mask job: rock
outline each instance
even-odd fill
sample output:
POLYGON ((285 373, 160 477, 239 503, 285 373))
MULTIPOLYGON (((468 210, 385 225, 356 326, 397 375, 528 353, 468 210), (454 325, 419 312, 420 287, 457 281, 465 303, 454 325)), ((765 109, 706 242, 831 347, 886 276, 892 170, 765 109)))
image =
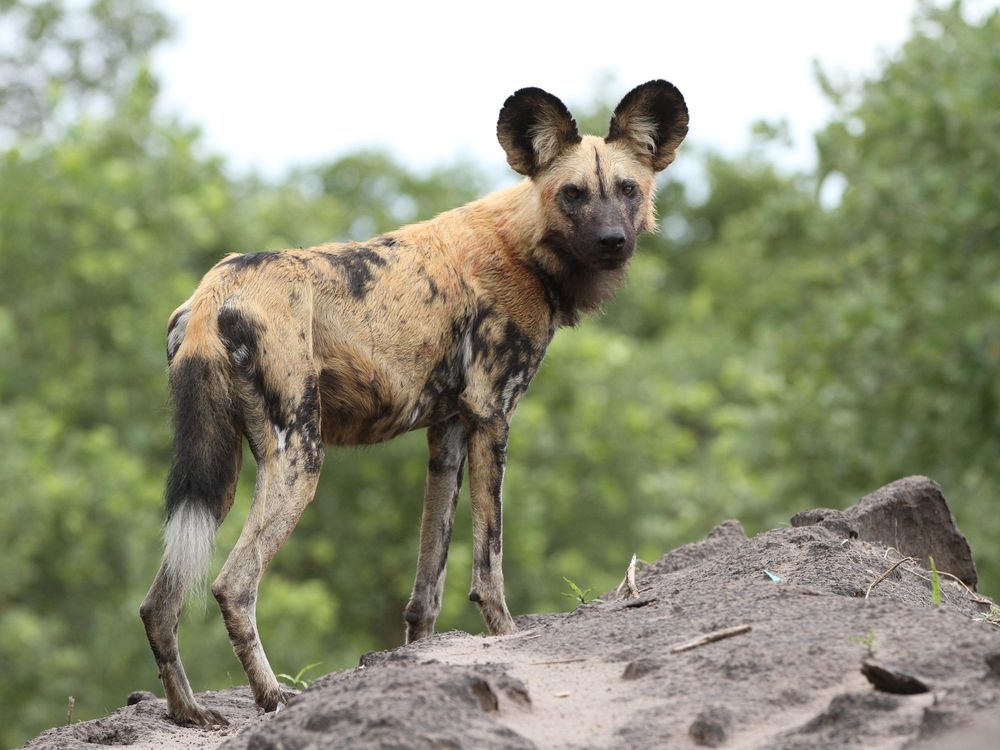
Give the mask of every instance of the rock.
POLYGON ((929 688, 923 680, 916 676, 895 666, 868 659, 862 662, 861 672, 877 690, 888 693, 907 695, 918 694, 928 692, 929 688))
POLYGON ((656 660, 647 658, 641 658, 632 661, 627 664, 622 674, 622 679, 627 680, 635 680, 656 671, 662 666, 660 662, 656 660))
POLYGON ((707 747, 717 747, 725 741, 728 735, 728 731, 732 723, 732 715, 725 707, 715 706, 700 712, 690 726, 688 732, 693 742, 697 745, 707 747))
POLYGON ((926 476, 911 476, 891 483, 862 498, 857 504, 843 511, 821 508, 802 512, 792 518, 792 526, 820 525, 846 537, 892 546, 902 554, 917 558, 923 566, 929 568, 929 557, 933 555, 937 569, 952 574, 974 589, 977 583, 977 573, 968 542, 957 526, 939 485, 926 476))
POLYGON ((128 695, 126 705, 131 706, 144 701, 156 699, 156 695, 148 691, 138 690, 140 691, 134 691, 128 695))
POLYGON ((990 674, 996 677, 1000 677, 1000 651, 988 655, 985 659, 990 674))
POLYGON ((846 516, 844 511, 825 508, 817 508, 799 512, 791 518, 791 526, 797 527, 818 525, 828 529, 843 538, 858 538, 858 533, 857 529, 846 516))

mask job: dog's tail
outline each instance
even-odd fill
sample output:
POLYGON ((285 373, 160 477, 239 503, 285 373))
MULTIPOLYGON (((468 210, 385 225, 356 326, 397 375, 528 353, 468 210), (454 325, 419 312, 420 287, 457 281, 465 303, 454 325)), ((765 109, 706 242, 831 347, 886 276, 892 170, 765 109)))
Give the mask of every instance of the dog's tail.
POLYGON ((233 404, 232 379, 225 350, 218 337, 217 308, 210 300, 196 296, 172 316, 168 330, 169 387, 173 411, 173 454, 165 489, 166 519, 164 535, 164 568, 174 587, 191 595, 200 595, 211 558, 216 531, 231 504, 240 468, 242 434, 233 404))

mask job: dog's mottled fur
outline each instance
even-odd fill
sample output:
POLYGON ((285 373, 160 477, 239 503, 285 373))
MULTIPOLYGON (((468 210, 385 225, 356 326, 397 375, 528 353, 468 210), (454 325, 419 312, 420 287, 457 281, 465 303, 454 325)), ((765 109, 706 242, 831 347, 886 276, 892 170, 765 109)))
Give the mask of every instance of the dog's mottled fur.
POLYGON ((196 704, 178 653, 176 629, 184 594, 205 574, 216 529, 232 506, 246 436, 259 469, 249 521, 212 587, 236 653, 245 668, 257 705, 271 712, 287 699, 269 666, 256 630, 255 607, 260 577, 312 499, 327 445, 359 445, 385 441, 412 430, 427 428, 429 457, 416 580, 404 614, 407 642, 432 634, 440 606, 453 516, 466 460, 469 464, 475 559, 470 594, 493 635, 516 629, 505 603, 502 568, 501 495, 509 421, 557 329, 605 302, 623 282, 638 233, 654 229, 654 176, 671 162, 687 131, 687 110, 680 92, 666 81, 651 81, 631 91, 616 108, 607 138, 580 136, 569 112, 557 98, 537 88, 522 89, 505 101, 496 130, 511 167, 529 179, 465 206, 365 242, 226 257, 206 274, 192 297, 170 316, 167 349, 175 431, 173 460, 166 487, 165 555, 140 611, 174 721, 206 725, 224 723, 223 717, 196 704))

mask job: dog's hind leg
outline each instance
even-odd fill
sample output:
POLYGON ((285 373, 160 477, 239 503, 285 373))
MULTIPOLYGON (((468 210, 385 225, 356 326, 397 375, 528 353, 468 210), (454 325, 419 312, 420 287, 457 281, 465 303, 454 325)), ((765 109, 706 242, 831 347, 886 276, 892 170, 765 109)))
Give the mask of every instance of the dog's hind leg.
POLYGON ((146 629, 148 639, 156 660, 168 705, 168 715, 179 724, 208 726, 228 724, 227 720, 217 712, 203 707, 197 703, 179 655, 177 636, 178 619, 185 593, 183 589, 175 585, 172 575, 164 563, 160 568, 140 610, 146 629))
POLYGON ((295 527, 303 510, 313 498, 323 459, 323 447, 320 435, 321 406, 315 370, 311 358, 309 336, 289 337, 281 333, 300 326, 294 310, 270 310, 266 318, 257 311, 238 310, 234 306, 220 312, 220 331, 226 347, 232 352, 238 404, 243 414, 245 430, 257 461, 257 480, 250 514, 239 538, 211 589, 219 604, 234 650, 244 667, 257 705, 270 712, 287 700, 269 664, 259 638, 256 621, 256 604, 259 582, 270 561, 295 527))
POLYGON ((266 568, 297 523, 303 510, 312 499, 319 473, 309 473, 301 469, 301 460, 293 448, 278 453, 259 463, 255 496, 248 520, 222 570, 212 585, 212 591, 219 604, 232 645, 246 672, 255 701, 265 711, 272 711, 287 700, 287 694, 283 693, 269 664, 258 633, 256 621, 256 602, 260 580, 266 568))
POLYGON ((404 611, 406 627, 406 642, 410 643, 433 633, 436 619, 440 611, 446 572, 448 549, 452 532, 454 514, 460 490, 466 454, 465 431, 458 416, 428 429, 429 456, 416 578, 410 599, 404 611))

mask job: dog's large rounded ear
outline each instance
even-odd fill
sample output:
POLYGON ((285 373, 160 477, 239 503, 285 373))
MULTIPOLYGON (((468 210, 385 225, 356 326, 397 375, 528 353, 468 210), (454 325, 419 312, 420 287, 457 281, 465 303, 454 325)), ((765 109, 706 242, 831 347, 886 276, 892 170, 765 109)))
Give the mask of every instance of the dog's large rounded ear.
POLYGON ((676 150, 688 132, 688 111, 683 97, 676 87, 664 80, 655 80, 640 85, 627 94, 618 105, 611 119, 609 133, 605 140, 609 143, 617 141, 629 144, 641 158, 650 160, 653 170, 659 171, 665 168, 673 161, 676 150))
POLYGON ((566 107, 558 98, 538 88, 524 88, 516 92, 507 99, 500 112, 497 127, 497 136, 506 153, 509 165, 517 172, 530 177, 535 175, 551 163, 563 149, 581 141, 575 121, 566 107))

